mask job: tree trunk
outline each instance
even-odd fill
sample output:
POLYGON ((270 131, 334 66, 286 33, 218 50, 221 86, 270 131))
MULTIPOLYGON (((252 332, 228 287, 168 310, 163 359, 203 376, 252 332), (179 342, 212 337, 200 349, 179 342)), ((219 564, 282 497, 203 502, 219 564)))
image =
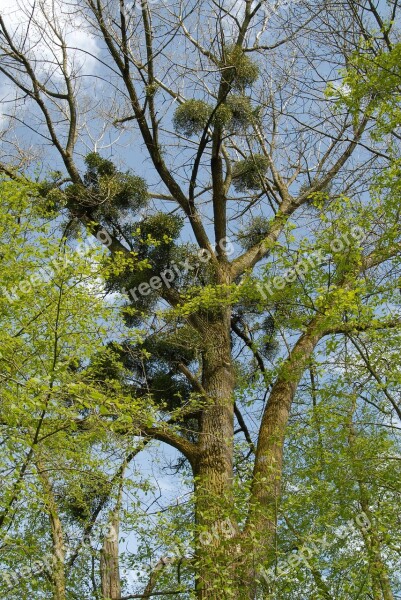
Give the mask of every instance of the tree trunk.
POLYGON ((300 379, 322 334, 319 328, 321 319, 316 318, 312 320, 308 329, 299 339, 288 359, 284 364, 272 390, 263 415, 256 454, 248 520, 245 530, 239 534, 232 508, 234 401, 234 379, 231 358, 228 311, 223 321, 209 325, 203 364, 203 386, 207 394, 209 404, 203 412, 201 423, 200 450, 196 475, 196 521, 201 532, 198 545, 197 596, 200 600, 217 600, 225 597, 240 600, 254 600, 256 592, 259 567, 265 563, 273 549, 276 526, 277 507, 280 495, 284 439, 292 402, 300 379), (222 533, 222 523, 228 518, 237 535, 227 541, 222 533), (202 533, 207 542, 206 547, 202 543, 202 533))
POLYGON ((39 476, 45 495, 45 503, 48 514, 51 527, 52 547, 52 552, 51 579, 53 591, 53 600, 66 600, 65 562, 65 550, 63 530, 61 521, 59 517, 57 505, 53 492, 52 486, 45 469, 41 462, 38 459, 36 462, 39 476))
POLYGON ((260 567, 273 557, 275 541, 278 506, 280 497, 283 460, 283 448, 287 425, 293 400, 302 375, 322 334, 319 329, 320 319, 315 317, 311 322, 307 330, 299 339, 289 357, 283 365, 270 394, 262 419, 256 452, 251 493, 248 521, 244 532, 242 552, 249 557, 246 577, 248 594, 243 598, 254 599, 256 592, 258 579, 264 583, 259 574, 260 567))
POLYGON ((354 402, 353 409, 350 416, 348 441, 351 450, 352 462, 352 469, 355 480, 358 481, 360 506, 369 520, 370 525, 368 530, 361 530, 367 553, 371 580, 373 600, 394 600, 387 568, 382 556, 381 547, 380 534, 377 530, 374 516, 370 508, 371 503, 368 486, 365 484, 357 467, 358 463, 358 458, 355 447, 355 443, 357 436, 353 420, 353 416, 356 409, 356 403, 354 402))
POLYGON ((111 519, 108 533, 105 537, 101 553, 100 564, 101 586, 102 596, 103 600, 120 600, 121 596, 121 587, 119 563, 119 505, 114 512, 111 519))
POLYGON ((63 534, 62 526, 57 514, 55 513, 50 515, 53 544, 53 569, 52 578, 54 591, 53 596, 54 600, 66 600, 65 562, 65 554, 63 534))
POLYGON ((231 357, 230 322, 230 309, 222 311, 221 319, 208 324, 203 333, 206 346, 203 357, 203 372, 202 383, 206 396, 206 405, 201 415, 198 459, 195 468, 196 506, 196 520, 198 529, 197 558, 199 565, 197 569, 197 597, 201 600, 215 600, 223 598, 222 586, 230 581, 230 563, 227 559, 227 537, 228 529, 235 529, 233 524, 235 520, 232 511, 233 460, 234 418, 234 388, 235 380, 231 357))

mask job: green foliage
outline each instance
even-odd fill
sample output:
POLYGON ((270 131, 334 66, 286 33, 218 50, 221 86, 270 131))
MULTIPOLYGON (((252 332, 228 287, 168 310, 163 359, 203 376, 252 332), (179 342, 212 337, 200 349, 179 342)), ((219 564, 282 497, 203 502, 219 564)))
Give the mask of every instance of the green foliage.
POLYGON ((262 181, 267 172, 269 165, 269 161, 267 157, 261 154, 255 154, 235 163, 233 170, 233 183, 234 187, 237 192, 256 191, 262 189, 263 185, 262 181))
MULTIPOLYGON (((138 289, 141 284, 147 284, 154 277, 158 277, 167 269, 171 267, 172 262, 181 259, 180 250, 176 245, 176 241, 183 226, 183 219, 178 215, 172 215, 161 212, 157 212, 139 222, 135 222, 125 227, 127 237, 130 241, 135 257, 133 264, 128 263, 120 269, 110 270, 106 276, 106 284, 109 291, 120 292, 125 289, 128 294, 132 290, 130 297, 130 303, 137 312, 127 314, 127 321, 134 325, 139 324, 142 313, 146 313, 154 307, 159 297, 157 291, 149 288, 147 295, 138 293, 138 289)), ((180 278, 176 275, 173 284, 177 285, 180 278)), ((188 254, 184 253, 186 259, 188 254)))
MULTIPOLYGON (((294 420, 287 447, 288 462, 285 471, 284 497, 281 509, 282 521, 277 564, 279 569, 292 552, 302 546, 312 548, 314 540, 325 537, 324 551, 319 544, 308 562, 311 568, 302 561, 290 569, 289 575, 274 580, 274 594, 281 598, 303 598, 307 589, 310 596, 318 582, 312 570, 325 574, 324 580, 327 587, 340 600, 356 597, 362 593, 368 597, 373 579, 385 566, 398 563, 397 551, 392 541, 399 538, 399 525, 395 517, 393 503, 399 497, 400 463, 391 459, 399 453, 399 447, 383 421, 372 408, 358 400, 348 387, 358 379, 362 365, 351 356, 344 364, 343 373, 325 372, 324 365, 318 363, 314 367, 315 382, 321 380, 319 387, 311 389, 305 377, 305 391, 298 394, 297 409, 303 411, 302 428, 294 420), (373 565, 376 558, 370 550, 380 538, 381 556, 377 572, 373 565), (371 526, 364 531, 358 516, 365 510, 371 526), (309 394, 313 394, 313 403, 305 414, 309 394)), ((392 585, 394 590, 399 588, 399 578, 393 570, 392 585)), ((364 390, 370 399, 370 390, 364 390)))
POLYGON ((212 113, 211 107, 205 102, 201 100, 191 99, 179 105, 175 111, 173 118, 173 122, 175 130, 185 136, 190 137, 203 131, 208 123, 212 113))
POLYGON ((49 216, 53 216, 59 212, 65 206, 66 202, 65 195, 60 186, 61 186, 62 174, 59 172, 49 173, 48 179, 43 180, 37 185, 38 195, 37 208, 44 217, 49 216))
POLYGON ((213 116, 212 123, 215 126, 222 128, 223 130, 231 128, 232 121, 233 115, 232 111, 228 103, 221 103, 218 107, 213 116))
POLYGON ((144 342, 143 346, 149 352, 151 356, 161 359, 172 365, 179 363, 188 365, 196 359, 201 345, 201 340, 198 333, 192 327, 188 326, 182 326, 166 333, 161 333, 156 336, 150 336, 144 342))
POLYGON ((248 96, 236 94, 233 94, 228 96, 226 103, 231 112, 231 119, 229 123, 230 129, 234 132, 243 132, 251 125, 259 121, 259 108, 253 108, 251 100, 248 96))
POLYGON ((244 249, 247 250, 263 241, 263 240, 268 234, 270 230, 271 226, 271 220, 262 216, 258 216, 251 219, 247 224, 238 234, 238 238, 239 242, 244 249))
POLYGON ((148 194, 147 185, 144 179, 130 172, 119 172, 112 161, 104 159, 97 153, 90 153, 84 158, 87 169, 84 175, 82 183, 70 183, 64 186, 60 180, 60 175, 56 174, 39 184, 39 193, 44 199, 44 208, 48 211, 58 211, 65 206, 70 210, 73 216, 79 217, 85 215, 96 221, 108 220, 115 221, 122 220, 129 214, 134 214, 147 205, 148 201, 148 194))
POLYGON ((214 115, 212 121, 213 125, 217 125, 226 130, 238 134, 243 133, 253 124, 257 123, 259 120, 259 110, 253 108, 250 98, 244 95, 234 94, 230 94, 224 103, 219 106, 214 115))
MULTIPOLYGON (((280 600, 368 598, 379 589, 375 576, 388 573, 395 595, 400 591, 399 560, 400 446, 396 423, 401 375, 399 356, 400 337, 400 160, 397 146, 389 143, 390 168, 382 168, 362 198, 340 194, 347 170, 305 202, 300 212, 273 210, 252 219, 239 231, 236 207, 230 198, 228 228, 246 251, 264 241, 276 219, 265 262, 251 274, 252 265, 231 282, 224 265, 201 264, 180 217, 155 211, 139 221, 136 213, 148 200, 145 182, 131 174, 119 172, 113 162, 92 153, 86 157, 86 171, 81 184, 63 183, 58 172, 39 186, 45 217, 66 206, 73 214, 106 221, 132 254, 114 255, 112 267, 101 252, 78 258, 53 273, 48 262, 59 249, 46 221, 32 218, 29 206, 38 188, 21 190, 7 183, 2 190, 6 210, 0 209, 1 254, 4 264, 1 283, 7 291, 40 267, 48 270, 39 294, 34 288, 10 301, 5 293, 0 300, 2 322, 0 368, 1 415, 0 470, 6 480, 0 492, 0 511, 8 511, 6 525, 21 541, 21 548, 6 549, 1 561, 13 565, 52 545, 46 511, 49 498, 39 484, 37 461, 42 459, 50 476, 67 538, 80 538, 97 509, 110 506, 116 486, 111 485, 114 462, 121 467, 136 438, 164 440, 172 446, 201 440, 186 490, 188 501, 181 502, 175 489, 167 507, 151 499, 131 500, 132 487, 123 493, 122 522, 144 542, 136 553, 121 552, 122 565, 135 565, 140 572, 135 581, 146 582, 140 559, 171 555, 185 541, 187 558, 161 569, 153 593, 182 590, 176 596, 190 598, 201 560, 207 567, 215 597, 241 597, 238 580, 262 559, 275 575, 284 561, 291 569, 258 589, 254 598, 270 597, 280 600), (170 284, 173 308, 165 310, 160 291, 132 297, 130 318, 141 326, 141 334, 126 327, 120 316, 121 294, 180 262, 186 265, 170 284), (193 487, 201 498, 202 482, 197 472, 204 456, 216 488, 222 474, 227 479, 228 496, 209 485, 207 502, 194 507, 193 487), (253 449, 265 407, 269 434, 259 441, 268 446, 255 465, 274 459, 260 482, 254 479, 253 449), (240 532, 236 540, 221 539, 219 518, 227 512, 240 532), (228 381, 227 372, 234 388, 229 398, 199 393, 200 385, 215 389, 228 381), (275 450, 285 444, 283 498, 274 497, 280 481, 275 450), (299 561, 300 549, 311 547, 325 535, 328 546, 299 561), (366 533, 354 519, 363 510, 369 511, 372 530, 366 533), (200 532, 213 541, 205 550, 191 538, 200 532), (218 436, 200 429, 211 414, 218 436), (242 409, 247 433, 236 410, 236 421, 231 420, 234 404, 242 409), (277 522, 273 545, 265 542, 277 522), (117 296, 105 296, 102 280, 117 296), (261 499, 250 496, 261 482, 261 499), (366 237, 354 237, 352 231, 356 225, 366 237), (260 511, 264 517, 256 527, 253 517, 260 511), (17 478, 29 460, 21 486, 17 478), (387 314, 395 323, 381 328, 387 314), (220 453, 214 451, 223 438, 226 445, 220 453), (11 517, 23 515, 19 529, 11 517), (278 385, 269 399, 268 392, 278 377, 278 385), (229 466, 234 445, 234 473, 229 466), (294 404, 286 426, 286 409, 294 404), (229 320, 236 326, 228 336, 229 320)), ((243 135, 260 115, 243 91, 257 80, 259 68, 240 47, 228 46, 221 67, 228 98, 215 112, 208 103, 193 99, 176 108, 174 129, 188 136, 199 134, 207 125, 243 135)), ((357 123, 361 108, 377 118, 372 139, 383 141, 400 122, 398 84, 400 54, 397 45, 394 53, 381 53, 373 60, 369 51, 351 59, 342 94, 357 123), (386 69, 390 78, 379 86, 386 69)), ((240 193, 261 191, 270 161, 257 152, 234 165, 233 186, 240 193)), ((78 577, 98 560, 95 549, 83 551, 81 568, 68 573, 72 596, 86 599, 97 594, 84 588, 78 577)), ((50 584, 32 579, 20 599, 50 596, 50 584)), ((210 172, 204 169, 197 182, 202 192, 196 198, 199 208, 210 191, 210 172)), ((174 473, 190 468, 185 450, 178 458, 167 455, 174 473)), ((302 194, 311 185, 302 171, 292 187, 302 194)), ((242 146, 226 144, 226 150, 258 147, 251 134, 242 146)), ((184 184, 190 160, 177 176, 184 184)), ((152 464, 163 454, 153 446, 152 464)), ((148 101, 155 89, 145 86, 148 101)), ((211 212, 204 212, 207 231, 211 212)), ((278 154, 288 150, 279 143, 278 154)))
POLYGON ((356 119, 361 110, 365 110, 369 114, 376 116, 376 126, 372 134, 377 139, 386 134, 390 133, 401 125, 401 116, 399 83, 401 72, 401 44, 396 42, 389 51, 382 51, 373 55, 369 47, 363 48, 354 53, 344 74, 344 82, 342 87, 338 90, 332 87, 327 88, 329 95, 339 98, 339 103, 347 105, 356 119))
POLYGON ((223 77, 233 88, 241 91, 245 88, 250 86, 258 79, 260 71, 258 64, 252 60, 242 48, 236 45, 228 45, 223 50, 223 58, 220 65, 223 77))
POLYGON ((133 228, 133 237, 136 249, 141 256, 151 257, 155 260, 162 261, 162 255, 166 253, 174 244, 178 237, 184 224, 183 218, 180 215, 157 212, 152 215, 145 218, 133 228), (157 259, 155 249, 161 249, 160 255, 157 259))
POLYGON ((153 374, 151 381, 152 400, 162 409, 160 410, 172 411, 183 405, 190 398, 191 389, 185 378, 161 370, 153 374))
POLYGON ((116 382, 123 382, 127 374, 122 361, 121 360, 121 355, 122 351, 120 345, 113 342, 112 341, 91 357, 90 366, 83 371, 84 378, 101 386, 116 382))
MULTIPOLYGON (((117 309, 103 301, 104 291, 100 279, 103 273, 104 249, 88 245, 82 253, 72 250, 65 241, 60 245, 59 233, 55 223, 40 216, 32 201, 38 192, 36 186, 27 182, 2 180, 0 184, 0 243, 2 262, 0 277, 0 416, 0 468, 3 476, 0 494, 0 515, 1 565, 0 588, 2 597, 21 600, 52 595, 51 579, 54 549, 52 545, 50 514, 60 519, 69 555, 80 549, 79 558, 71 567, 69 583, 82 598, 88 598, 82 576, 81 566, 90 564, 91 552, 81 547, 84 531, 96 510, 106 507, 113 500, 115 489, 111 485, 111 474, 123 459, 126 452, 124 437, 115 437, 113 428, 130 425, 133 432, 139 414, 147 424, 151 419, 145 399, 139 408, 133 392, 126 399, 117 380, 110 384, 121 373, 108 364, 111 355, 104 351, 104 342, 124 335, 128 339, 137 337, 123 326, 117 309), (99 371, 109 385, 105 387, 99 379, 99 371)), ((99 525, 107 516, 103 510, 99 517, 99 525)))
POLYGON ((200 100, 189 100, 178 106, 174 114, 173 121, 174 127, 177 132, 189 137, 203 132, 208 123, 212 126, 217 126, 238 133, 244 132, 251 124, 257 122, 259 114, 259 110, 252 107, 251 99, 245 95, 235 94, 230 94, 225 102, 219 105, 215 111, 212 106, 200 100))
POLYGON ((200 352, 202 345, 199 335, 193 328, 187 325, 177 327, 146 338, 141 346, 143 357, 141 366, 146 377, 148 390, 152 397, 153 401, 161 407, 165 406, 170 411, 179 407, 189 400, 191 393, 191 386, 181 372, 180 365, 188 367, 200 360, 200 352))
POLYGON ((276 336, 277 333, 276 328, 276 324, 274 319, 271 315, 267 315, 262 321, 261 326, 262 335, 260 343, 260 350, 263 356, 271 360, 275 358, 279 350, 280 346, 279 342, 276 336))
POLYGON ((91 519, 99 507, 109 505, 112 488, 109 476, 101 471, 96 472, 92 467, 85 472, 85 477, 80 476, 76 481, 70 480, 64 489, 60 488, 59 492, 63 498, 61 504, 66 513, 72 520, 85 523, 91 519))

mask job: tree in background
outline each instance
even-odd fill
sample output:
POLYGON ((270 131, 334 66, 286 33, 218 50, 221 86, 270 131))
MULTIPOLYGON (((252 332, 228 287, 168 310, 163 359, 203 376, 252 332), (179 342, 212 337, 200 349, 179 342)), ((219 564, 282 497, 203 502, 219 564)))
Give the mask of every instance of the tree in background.
MULTIPOLYGON (((5 15, 0 18, 2 58, 0 71, 15 91, 16 120, 41 134, 61 159, 61 170, 42 183, 40 207, 65 216, 64 231, 82 228, 95 235, 107 235, 115 267, 104 273, 109 290, 127 297, 126 323, 145 329, 145 340, 108 347, 109 354, 132 375, 131 398, 149 398, 156 417, 148 424, 138 424, 137 433, 168 443, 183 455, 182 468, 190 468, 194 491, 194 520, 181 520, 181 534, 195 527, 194 552, 184 566, 195 580, 195 594, 198 599, 292 597, 307 583, 310 597, 355 597, 392 598, 399 585, 388 540, 382 533, 380 490, 360 463, 383 426, 393 436, 400 418, 396 349, 399 344, 399 211, 396 187, 399 157, 397 59, 390 59, 399 33, 397 5, 390 3, 384 16, 370 0, 362 5, 353 2, 267 6, 265 2, 175 2, 166 6, 143 1, 140 5, 84 0, 67 5, 41 3, 25 9, 18 25, 5 15), (367 569, 354 568, 341 589, 341 553, 332 547, 332 580, 326 581, 327 564, 305 561, 295 582, 289 575, 280 591, 271 570, 290 535, 298 539, 295 549, 307 545, 315 519, 319 527, 334 517, 327 495, 339 483, 338 444, 331 431, 337 431, 346 444, 340 455, 350 475, 348 496, 338 491, 337 522, 365 511, 371 528, 357 523, 352 530, 364 549, 367 569), (113 154, 135 148, 135 161, 146 159, 141 177, 106 157, 106 134, 119 138, 111 143, 113 154), (319 507, 299 507, 294 497, 315 468, 319 507), (372 431, 358 421, 366 405, 374 409, 372 431), (300 444, 311 443, 313 456, 293 452, 304 423, 300 444), (394 85, 377 90, 383 69, 396 79, 394 85), (337 419, 330 420, 333 397, 339 400, 337 419), (376 76, 361 78, 370 63, 377 67, 376 76), (284 449, 288 450, 288 467, 282 487, 284 449), (83 31, 88 43, 80 52, 77 40, 83 31), (294 475, 290 470, 299 460, 304 470, 294 475), (32 112, 28 119, 21 104, 28 102, 32 112), (230 535, 222 535, 227 521, 231 524, 230 535), (211 531, 216 532, 208 544, 202 543, 211 531), (333 369, 339 375, 329 387, 333 369), (389 103, 394 111, 386 121, 389 103)), ((377 444, 378 469, 386 482, 394 481, 397 443, 380 434, 377 444)), ((148 598, 160 581, 174 581, 175 573, 167 567, 152 574, 143 596, 148 598)), ((396 487, 385 499, 392 504, 399 493, 396 487)), ((107 375, 93 366, 98 381, 107 380, 107 375)), ((125 419, 129 408, 124 405, 115 412, 125 419)), ((14 142, 11 132, 5 134, 5 144, 14 142)), ((306 494, 307 502, 316 502, 314 494, 306 494)))
MULTIPOLYGON (((105 362, 105 341, 138 336, 134 331, 127 331, 118 317, 118 308, 104 302, 105 291, 100 278, 106 267, 104 248, 82 244, 71 249, 64 241, 60 242, 58 225, 36 208, 38 186, 27 181, 5 180, 1 182, 1 221, 0 240, 2 267, 0 284, 2 292, 0 304, 1 332, 0 379, 1 397, 0 420, 2 484, 0 498, 1 573, 0 584, 3 596, 9 598, 32 598, 51 593, 54 600, 66 600, 75 581, 75 597, 86 597, 89 582, 80 582, 77 572, 82 574, 82 561, 99 560, 95 552, 97 542, 111 545, 115 536, 107 520, 107 511, 120 505, 114 491, 122 485, 124 470, 143 446, 140 440, 135 447, 133 437, 137 428, 132 397, 127 397, 115 377, 98 381, 92 371, 105 362), (130 420, 116 417, 116 409, 128 403, 130 407, 130 420)), ((150 421, 145 397, 137 406, 139 421, 150 421)))

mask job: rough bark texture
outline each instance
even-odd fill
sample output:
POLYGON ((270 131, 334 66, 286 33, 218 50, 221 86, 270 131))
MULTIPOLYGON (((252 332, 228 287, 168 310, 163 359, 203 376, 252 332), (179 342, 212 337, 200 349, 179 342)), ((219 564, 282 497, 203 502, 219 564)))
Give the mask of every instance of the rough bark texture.
POLYGON ((195 468, 196 484, 196 520, 201 532, 213 533, 213 542, 209 544, 198 543, 198 557, 200 566, 197 581, 197 597, 202 600, 222 598, 219 576, 226 570, 227 562, 221 544, 223 537, 218 534, 220 524, 226 519, 231 506, 233 473, 234 405, 234 387, 235 381, 231 358, 230 325, 230 312, 228 308, 215 322, 209 324, 204 332, 206 349, 203 358, 203 373, 202 384, 206 394, 206 406, 202 413, 200 426, 199 449, 197 463, 195 468))
POLYGON ((38 461, 37 463, 39 476, 41 481, 45 496, 45 503, 48 514, 51 527, 52 547, 52 569, 50 574, 52 585, 53 600, 66 600, 65 560, 65 550, 63 530, 61 521, 59 517, 57 504, 53 492, 51 483, 42 464, 38 461))
POLYGON ((121 596, 121 586, 119 564, 119 515, 117 509, 113 515, 110 524, 109 532, 105 537, 101 554, 100 564, 101 586, 102 596, 103 600, 120 600, 121 596))
POLYGON ((240 535, 238 531, 228 544, 218 533, 220 524, 227 516, 237 529, 232 509, 234 411, 234 376, 231 364, 231 349, 229 330, 229 310, 221 320, 209 325, 205 336, 206 348, 203 359, 203 387, 207 393, 207 400, 209 404, 202 414, 198 459, 195 473, 197 480, 196 513, 197 523, 201 531, 212 532, 213 541, 205 547, 198 543, 198 557, 199 563, 197 587, 197 597, 201 600, 217 600, 224 597, 224 585, 231 589, 231 597, 240 600, 251 600, 255 598, 258 566, 264 562, 273 546, 276 526, 277 505, 279 500, 285 433, 294 396, 303 372, 322 334, 319 328, 320 323, 318 319, 312 321, 307 331, 301 336, 289 358, 284 364, 274 385, 264 412, 256 452, 249 516, 246 528, 240 535))
POLYGON ((283 448, 286 430, 292 404, 298 385, 307 364, 322 334, 319 330, 319 319, 314 319, 307 330, 299 339, 288 359, 283 365, 280 373, 273 387, 264 412, 260 429, 254 467, 252 488, 248 521, 243 537, 243 550, 249 557, 245 579, 247 594, 242 598, 253 599, 256 593, 259 566, 267 560, 274 547, 274 541, 276 529, 277 511, 280 495, 283 460, 283 448))

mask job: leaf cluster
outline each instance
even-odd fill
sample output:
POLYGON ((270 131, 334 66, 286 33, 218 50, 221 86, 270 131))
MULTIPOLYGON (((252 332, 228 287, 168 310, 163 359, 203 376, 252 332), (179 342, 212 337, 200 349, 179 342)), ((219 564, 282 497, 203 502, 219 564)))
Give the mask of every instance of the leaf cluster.
POLYGON ((259 65, 249 57, 242 47, 235 45, 228 45, 223 48, 223 57, 220 64, 220 68, 222 72, 223 78, 232 88, 242 91, 244 88, 249 87, 258 79, 260 72, 259 65))
POLYGON ((237 192, 247 192, 248 190, 255 191, 263 189, 263 179, 267 172, 269 165, 269 161, 267 157, 261 154, 255 154, 235 163, 233 170, 233 183, 234 187, 237 192))

